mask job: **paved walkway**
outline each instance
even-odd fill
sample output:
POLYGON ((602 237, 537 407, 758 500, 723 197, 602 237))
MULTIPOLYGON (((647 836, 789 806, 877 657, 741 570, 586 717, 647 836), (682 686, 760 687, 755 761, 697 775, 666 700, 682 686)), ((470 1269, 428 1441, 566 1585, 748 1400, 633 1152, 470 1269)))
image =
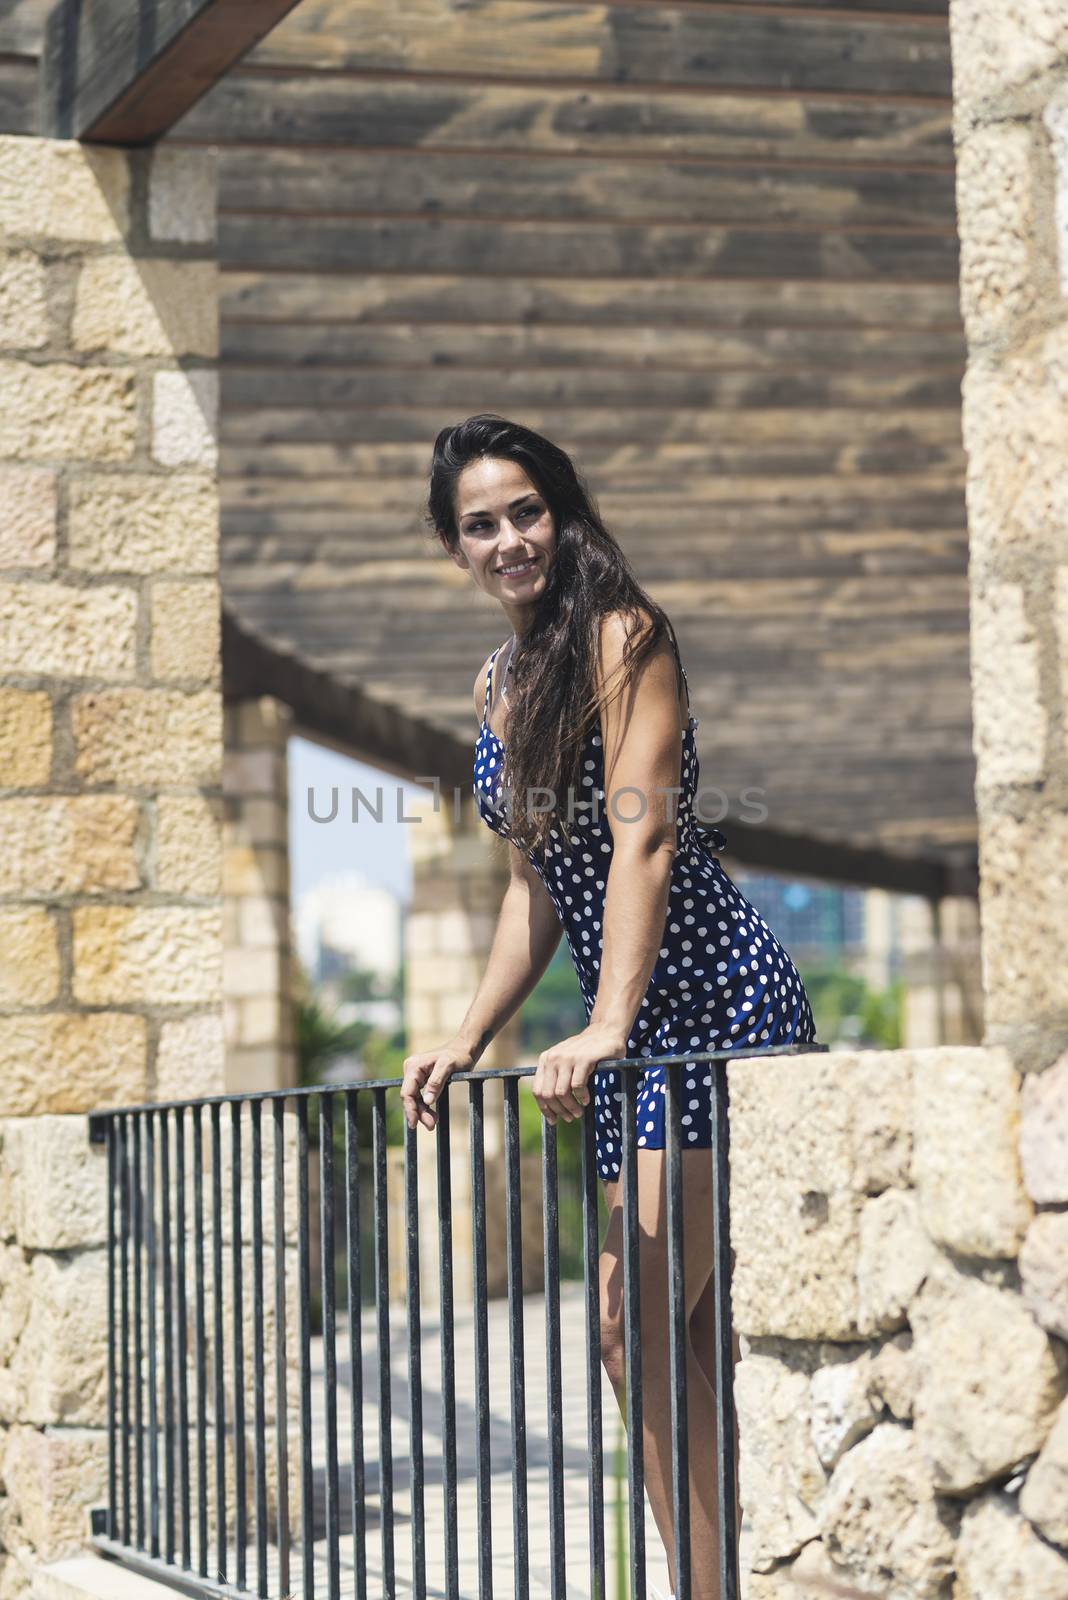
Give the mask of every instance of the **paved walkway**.
MULTIPOLYGON (((561 1293, 566 1591, 568 1600, 590 1600, 586 1368, 582 1284, 565 1283, 561 1293)), ((530 1294, 524 1300, 530 1573, 531 1600, 550 1596, 549 1493, 549 1443, 547 1426, 544 1297, 530 1294)), ((510 1395, 506 1298, 489 1302, 491 1514, 494 1600, 510 1600, 514 1593, 510 1395)), ((471 1312, 456 1311, 457 1504, 460 1589, 456 1600, 479 1600, 473 1321, 471 1312)), ((422 1337, 427 1595, 446 1600, 443 1479, 442 1475, 439 1327, 436 1320, 424 1319, 422 1337)), ((412 1561, 406 1325, 401 1314, 391 1313, 392 1439, 394 1470, 394 1542, 398 1597, 412 1593, 412 1561)), ((378 1469, 378 1359, 374 1310, 363 1317, 364 1445, 366 1466, 368 1600, 381 1600, 384 1595, 378 1469)), ((347 1331, 338 1324, 338 1412, 341 1465, 341 1593, 354 1594, 353 1544, 349 1506, 349 1380, 347 1331)), ((605 1502, 608 1600, 616 1600, 612 1469, 614 1449, 624 1435, 612 1387, 603 1377, 602 1396, 606 1466, 605 1502)), ((325 1529, 323 1472, 325 1421, 321 1342, 314 1351, 313 1414, 317 1494, 317 1533, 325 1529)), ((663 1548, 646 1498, 646 1580, 667 1595, 667 1571, 663 1548)), ((327 1596, 324 1543, 317 1541, 317 1567, 316 1596, 327 1596)), ((295 1552, 291 1594, 302 1599, 299 1552, 295 1552)))

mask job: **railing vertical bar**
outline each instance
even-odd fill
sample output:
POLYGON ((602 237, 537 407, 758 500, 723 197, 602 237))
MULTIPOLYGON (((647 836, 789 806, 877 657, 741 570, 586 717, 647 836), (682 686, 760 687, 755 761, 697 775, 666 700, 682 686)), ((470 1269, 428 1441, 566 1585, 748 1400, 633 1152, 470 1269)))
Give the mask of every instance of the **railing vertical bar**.
POLYGON ((324 1091, 319 1100, 321 1289, 325 1436, 327 1579, 329 1600, 340 1600, 340 1547, 337 1392, 336 1325, 336 1279, 334 1217, 334 1096, 324 1091))
POLYGON ((117 1419, 116 1312, 117 1307, 116 1260, 116 1210, 118 1174, 116 1117, 108 1117, 106 1130, 107 1178, 107 1291, 108 1313, 107 1364, 108 1502, 108 1533, 113 1539, 117 1533, 118 1474, 117 1419))
POLYGON ((414 1600, 426 1600, 426 1546, 424 1484, 423 1410, 422 1404, 419 1233, 417 1130, 405 1125, 405 1203, 408 1339, 409 1439, 411 1470, 412 1562, 414 1600))
POLYGON ((131 1227, 130 1120, 128 1116, 118 1118, 120 1137, 120 1319, 122 1329, 120 1351, 122 1514, 121 1537, 124 1544, 130 1545, 132 1532, 131 1526, 130 1371, 130 1327, 129 1252, 131 1227))
POLYGON ((522 1217, 521 1162, 518 1095, 519 1080, 510 1078, 504 1080, 504 1130, 506 1177, 506 1239, 508 1286, 512 1463, 513 1545, 515 1580, 515 1600, 529 1600, 530 1589, 526 1419, 525 1408, 525 1360, 523 1308, 522 1217))
POLYGON ((241 1188, 242 1170, 241 1100, 232 1100, 231 1105, 232 1285, 233 1363, 234 1387, 234 1428, 236 1587, 244 1589, 246 1580, 247 1520, 247 1501, 244 1354, 243 1251, 241 1188))
POLYGON ((157 1557, 160 1553, 159 1433, 158 1397, 157 1274, 155 1114, 149 1111, 145 1120, 146 1150, 146 1167, 145 1188, 148 1207, 147 1246, 147 1326, 148 1364, 149 1524, 150 1555, 157 1557))
POLYGON ((450 1598, 459 1594, 459 1564, 457 1510, 457 1479, 454 1306, 452 1259, 451 1137, 450 1132, 449 1090, 447 1082, 437 1099, 436 1168, 439 1227, 439 1321, 440 1329, 444 1516, 446 1555, 445 1589, 450 1598))
POLYGON ((625 1366, 626 1376, 626 1426, 628 1438, 628 1479, 632 1600, 645 1600, 645 1544, 643 1428, 641 1380, 638 1200, 636 1126, 637 1072, 627 1069, 623 1073, 624 1091, 622 1129, 623 1220, 624 1224, 623 1281, 625 1366))
POLYGON ((392 1441, 392 1405, 388 1287, 388 1229, 385 1088, 376 1088, 373 1092, 373 1116, 375 1275, 380 1405, 379 1413, 380 1502, 383 1566, 383 1593, 386 1600, 395 1600, 396 1588, 395 1565, 392 1441))
POLYGON ((733 1330, 731 1306, 731 1262, 729 1172, 729 1115, 727 1062, 711 1064, 712 1082, 714 1309, 717 1379, 715 1401, 717 1440, 719 1547, 720 1558, 719 1600, 738 1600, 739 1587, 737 1535, 735 1415, 734 1410, 733 1330))
POLYGON ((275 1424, 277 1479, 277 1540, 279 1571, 278 1583, 280 1596, 288 1595, 290 1585, 290 1537, 288 1435, 288 1369, 285 1259, 286 1243, 285 1199, 285 1098, 273 1100, 274 1127, 273 1170, 274 1282, 275 1336, 275 1424))
POLYGON ((347 1309, 349 1328, 350 1374, 351 1492, 351 1513, 356 1600, 367 1600, 365 1476, 363 1428, 362 1307, 358 1131, 358 1091, 348 1090, 345 1097, 346 1205, 346 1233, 348 1256, 347 1281, 347 1309))
POLYGON ((268 1593, 267 1554, 267 1502, 265 1373, 264 1330, 265 1322, 264 1271, 262 1101, 254 1099, 250 1103, 253 1300, 252 1340, 253 1348, 255 1521, 257 1572, 257 1594, 264 1600, 268 1593))
POLYGON ((488 1359, 488 1294, 486 1247, 486 1216, 484 1113, 484 1084, 480 1079, 469 1083, 469 1145, 471 1169, 471 1190, 476 1440, 476 1517, 478 1548, 478 1580, 479 1600, 492 1600, 492 1535, 491 1512, 489 1372, 488 1359))
POLYGON ((582 1117, 581 1172, 583 1223, 583 1254, 587 1371, 587 1440, 589 1452, 589 1541, 591 1600, 606 1600, 606 1567, 604 1513, 604 1485, 599 1261, 600 1239, 595 1139, 596 1132, 592 1102, 582 1117))
POLYGON ((134 1366, 135 1491, 135 1533, 137 1549, 143 1550, 145 1546, 145 1475, 143 1369, 143 1199, 142 1118, 138 1113, 132 1116, 133 1138, 133 1161, 131 1175, 131 1198, 133 1218, 134 1366))
POLYGON ((566 1560, 564 1510, 559 1275, 560 1270, 557 1138, 555 1125, 542 1119, 543 1216, 546 1338, 547 1342, 547 1419, 550 1449, 549 1472, 550 1518, 550 1591, 552 1600, 566 1600, 566 1560))
POLYGON ((224 1362, 223 1271, 221 1127, 221 1107, 216 1101, 210 1108, 212 1138, 211 1207, 213 1290, 213 1342, 212 1363, 214 1382, 213 1400, 215 1423, 216 1578, 221 1584, 226 1582, 227 1560, 225 1413, 224 1362))
POLYGON ((131 1177, 133 1224, 134 1355, 135 1461, 135 1532, 137 1549, 145 1550, 145 1455, 144 1444, 143 1295, 142 1291, 144 1222, 143 1213, 142 1116, 136 1113, 132 1115, 133 1138, 133 1159, 131 1177))
POLYGON ((196 1410, 198 1567, 201 1576, 207 1576, 209 1528, 208 1515, 207 1418, 207 1343, 206 1322, 203 1131, 202 1107, 194 1106, 192 1112, 193 1156, 194 1256, 194 1327, 196 1410))
POLYGON ((311 1444, 311 1287, 310 1274, 308 1098, 299 1095, 296 1099, 298 1127, 298 1268, 299 1290, 300 1366, 301 1544, 304 1591, 302 1600, 311 1600, 314 1595, 314 1553, 315 1519, 311 1444))
POLYGON ((188 1330, 186 1228, 187 1224, 186 1175, 185 1108, 179 1107, 175 1113, 176 1212, 175 1217, 176 1257, 177 1386, 178 1431, 179 1495, 181 1506, 181 1566, 187 1570, 191 1567, 190 1450, 189 1431, 188 1360, 188 1330))
POLYGON ((687 1341, 684 1274, 683 1185, 681 1146, 681 1067, 666 1068, 666 1214, 668 1241, 667 1262, 669 1300, 669 1363, 671 1387, 672 1503, 675 1555, 675 1600, 691 1600, 690 1506, 688 1440, 687 1341))
POLYGON ((163 1321, 164 1477, 164 1543, 165 1559, 169 1564, 174 1562, 176 1546, 175 1506, 176 1470, 174 1331, 170 1182, 170 1114, 164 1110, 159 1113, 160 1166, 161 1256, 163 1321))

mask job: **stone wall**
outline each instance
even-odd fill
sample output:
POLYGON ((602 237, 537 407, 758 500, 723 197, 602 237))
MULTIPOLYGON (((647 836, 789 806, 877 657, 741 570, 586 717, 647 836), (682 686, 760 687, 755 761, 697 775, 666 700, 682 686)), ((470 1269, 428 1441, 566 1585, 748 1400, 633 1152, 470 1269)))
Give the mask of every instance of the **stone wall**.
POLYGON ((1067 1600, 1068 1582, 1068 1213, 1036 1213, 1033 1174, 1020 1159, 1021 1077, 1004 1048, 852 1053, 768 1063, 739 1061, 730 1068, 735 1316, 744 1354, 737 1373, 746 1584, 749 1600, 796 1600, 806 1577, 893 1600, 1067 1600))
POLYGON ((963 392, 970 544, 972 679, 979 835, 984 1045, 731 1067, 736 1314, 744 1349, 738 1373, 746 1586, 751 1600, 834 1592, 833 1584, 891 1600, 1068 1600, 1068 964, 1062 959, 1068 867, 1068 14, 1054 0, 951 0, 962 306, 970 355, 963 392))
POLYGON ((215 189, 213 154, 89 149, 72 143, 0 138, 0 821, 5 841, 0 896, 0 1595, 23 1593, 35 1565, 85 1543, 87 1506, 104 1500, 106 1344, 105 1161, 88 1141, 86 1112, 104 1106, 217 1091, 222 1087, 221 932, 222 723, 218 570, 215 189))

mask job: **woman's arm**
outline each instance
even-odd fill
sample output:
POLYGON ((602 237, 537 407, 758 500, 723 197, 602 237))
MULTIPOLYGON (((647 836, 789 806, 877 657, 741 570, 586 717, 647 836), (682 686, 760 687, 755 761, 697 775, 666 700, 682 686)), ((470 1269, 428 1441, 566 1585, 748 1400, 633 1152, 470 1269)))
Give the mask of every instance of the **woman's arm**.
POLYGON ((626 630, 621 616, 603 619, 598 679, 605 776, 605 816, 613 838, 613 851, 605 888, 601 960, 596 999, 585 1031, 542 1053, 533 1086, 540 1108, 552 1124, 560 1116, 571 1121, 588 1101, 587 1081, 600 1060, 624 1057, 631 1030, 655 966, 665 926, 677 840, 675 820, 680 781, 682 742, 673 652, 667 641, 644 661, 622 695, 617 691, 626 630))

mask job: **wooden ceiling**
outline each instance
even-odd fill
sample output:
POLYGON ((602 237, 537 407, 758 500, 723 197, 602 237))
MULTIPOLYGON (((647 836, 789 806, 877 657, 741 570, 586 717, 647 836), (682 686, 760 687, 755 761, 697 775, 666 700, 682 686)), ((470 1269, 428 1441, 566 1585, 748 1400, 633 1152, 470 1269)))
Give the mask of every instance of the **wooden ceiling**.
MULTIPOLYGON (((677 623, 698 719, 702 780, 735 795, 762 788, 771 825, 797 835, 951 862, 975 861, 975 826, 968 670, 967 552, 959 414, 963 351, 959 314, 946 0, 620 0, 592 5, 536 0, 305 0, 175 127, 170 142, 220 145, 223 342, 224 588, 241 626, 381 701, 472 740, 471 680, 485 652, 508 633, 504 619, 435 548, 421 520, 430 450, 437 429, 476 410, 499 411, 547 433, 572 452, 641 579, 677 623)), ((0 114, 8 128, 32 129, 33 58, 44 5, 0 3, 0 114)))

